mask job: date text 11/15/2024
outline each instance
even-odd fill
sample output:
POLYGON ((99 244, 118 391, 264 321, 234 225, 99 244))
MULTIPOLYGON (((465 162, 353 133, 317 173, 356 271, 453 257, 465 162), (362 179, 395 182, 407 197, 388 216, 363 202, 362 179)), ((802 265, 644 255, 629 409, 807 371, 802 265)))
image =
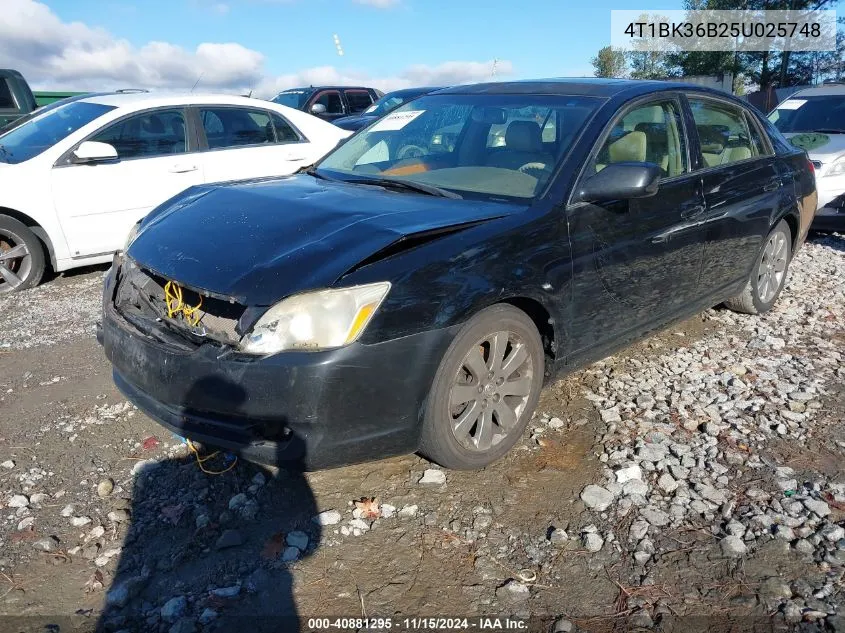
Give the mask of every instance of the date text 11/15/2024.
POLYGON ((401 632, 456 631, 479 630, 496 632, 501 631, 527 631, 529 627, 528 621, 509 617, 502 618, 496 617, 458 618, 434 617, 409 617, 401 618, 379 617, 366 618, 362 617, 352 618, 309 618, 307 622, 308 630, 315 631, 342 630, 353 630, 388 631, 392 630, 401 632))

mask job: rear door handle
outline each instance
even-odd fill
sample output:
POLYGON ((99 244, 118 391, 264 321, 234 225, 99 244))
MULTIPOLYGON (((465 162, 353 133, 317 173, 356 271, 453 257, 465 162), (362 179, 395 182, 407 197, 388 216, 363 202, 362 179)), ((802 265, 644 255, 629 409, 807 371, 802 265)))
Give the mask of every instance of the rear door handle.
POLYGON ((763 192, 769 192, 774 191, 780 188, 782 184, 780 180, 773 180, 766 184, 763 188, 763 192))
POLYGON ((172 166, 169 170, 170 173, 185 173, 195 171, 199 168, 195 165, 185 164, 179 164, 172 166))

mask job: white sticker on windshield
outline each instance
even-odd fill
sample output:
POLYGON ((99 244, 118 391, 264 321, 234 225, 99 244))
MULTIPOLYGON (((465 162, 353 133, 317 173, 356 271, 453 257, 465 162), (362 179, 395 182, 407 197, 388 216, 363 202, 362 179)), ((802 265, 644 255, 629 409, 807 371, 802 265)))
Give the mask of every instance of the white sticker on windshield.
POLYGON ((777 109, 793 110, 797 110, 806 103, 806 100, 794 99, 790 99, 785 101, 777 106, 777 109))
POLYGON ((426 111, 422 110, 412 110, 403 112, 389 114, 380 120, 377 124, 370 128, 370 132, 400 130, 426 111))

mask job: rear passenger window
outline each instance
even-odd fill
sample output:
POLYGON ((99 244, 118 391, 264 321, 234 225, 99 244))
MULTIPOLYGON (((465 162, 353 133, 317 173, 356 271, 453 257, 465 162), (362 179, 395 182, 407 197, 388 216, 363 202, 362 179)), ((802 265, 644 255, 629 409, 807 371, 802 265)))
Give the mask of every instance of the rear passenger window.
POLYGON ((691 97, 689 101, 698 134, 704 166, 713 167, 747 160, 760 154, 760 145, 752 141, 751 132, 743 112, 740 108, 713 100, 691 97))
POLYGON ((298 134, 288 122, 281 116, 274 112, 271 115, 276 134, 276 141, 279 143, 296 142, 301 140, 298 134))
POLYGON ((649 162, 659 166, 664 177, 672 177, 685 173, 688 169, 685 142, 679 107, 675 101, 653 102, 632 108, 617 121, 595 159, 595 172, 599 171, 609 164, 620 162, 649 162))
POLYGON ((346 97, 349 107, 351 113, 361 113, 372 105, 373 101, 369 93, 370 92, 358 90, 359 91, 345 91, 346 97))
POLYGON ((209 149, 218 149, 275 143, 275 137, 274 128, 268 112, 261 110, 254 110, 239 108, 204 108, 200 110, 200 116, 208 143, 209 149))
POLYGON ((756 153, 755 155, 766 155, 770 153, 761 135, 759 127, 749 114, 745 113, 747 125, 750 131, 750 135, 751 141, 756 153))

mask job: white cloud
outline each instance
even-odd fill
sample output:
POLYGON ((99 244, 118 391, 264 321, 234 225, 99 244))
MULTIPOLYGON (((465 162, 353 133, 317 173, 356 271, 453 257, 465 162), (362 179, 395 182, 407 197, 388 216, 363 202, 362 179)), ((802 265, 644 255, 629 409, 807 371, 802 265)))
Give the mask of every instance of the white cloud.
MULTIPOLYGON (((168 42, 153 41, 137 47, 103 29, 92 27, 80 22, 64 22, 45 5, 34 0, 3 0, 3 18, 0 22, 0 66, 19 69, 34 87, 43 89, 98 90, 122 87, 137 87, 173 90, 189 90, 199 78, 199 89, 206 91, 244 92, 253 89, 256 96, 269 97, 283 89, 299 85, 340 84, 364 84, 387 91, 417 85, 451 85, 490 79, 493 62, 452 61, 433 66, 423 64, 413 65, 397 75, 382 76, 362 70, 342 70, 330 65, 303 69, 277 76, 269 76, 264 69, 265 55, 237 43, 201 43, 193 51, 168 42)), ((498 76, 507 76, 514 71, 509 61, 498 61, 496 71, 498 76)), ((211 10, 225 13, 229 5, 219 2, 210 6, 211 10)), ((367 0, 385 5, 392 0, 367 0)))
POLYGON ((193 52, 166 42, 150 42, 139 48, 133 47, 128 41, 116 38, 106 31, 78 22, 63 22, 45 5, 33 0, 4 0, 3 18, 0 22, 0 66, 17 68, 35 85, 84 89, 94 89, 119 86, 132 87, 190 88, 200 75, 205 86, 232 89, 260 81, 264 55, 236 43, 202 43, 193 52))
POLYGON ((381 9, 391 8, 398 5, 400 2, 400 0, 354 0, 357 4, 361 4, 381 9))

